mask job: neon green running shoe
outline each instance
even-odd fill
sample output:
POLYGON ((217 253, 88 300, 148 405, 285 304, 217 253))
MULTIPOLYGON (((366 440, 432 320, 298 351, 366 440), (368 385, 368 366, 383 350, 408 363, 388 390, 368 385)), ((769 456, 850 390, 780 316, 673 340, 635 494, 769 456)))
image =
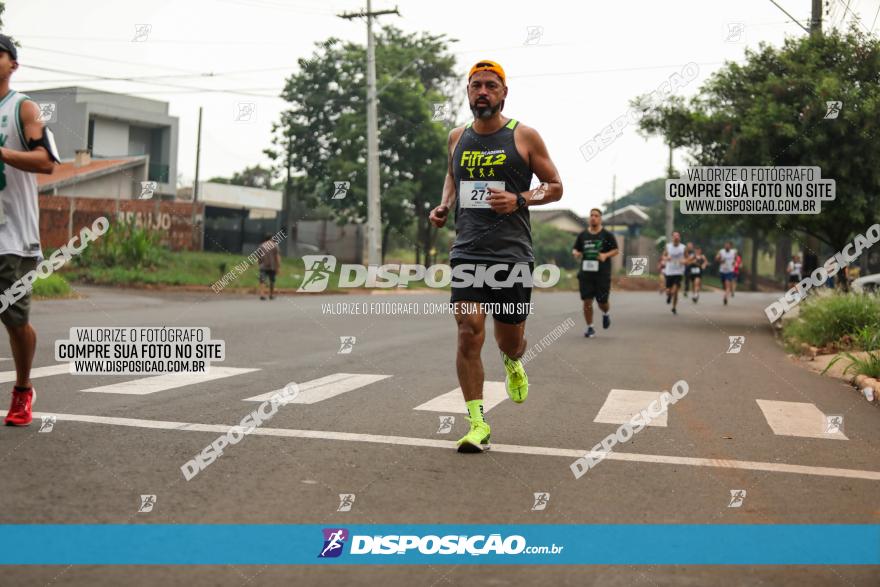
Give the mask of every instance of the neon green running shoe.
POLYGON ((506 372, 505 387, 508 395, 512 401, 519 404, 524 402, 528 396, 528 379, 521 361, 512 359, 502 352, 501 353, 506 372))
POLYGON ((470 423, 470 432, 458 441, 458 452, 463 453, 479 453, 490 449, 490 426, 484 421, 475 422, 469 417, 465 417, 470 423))

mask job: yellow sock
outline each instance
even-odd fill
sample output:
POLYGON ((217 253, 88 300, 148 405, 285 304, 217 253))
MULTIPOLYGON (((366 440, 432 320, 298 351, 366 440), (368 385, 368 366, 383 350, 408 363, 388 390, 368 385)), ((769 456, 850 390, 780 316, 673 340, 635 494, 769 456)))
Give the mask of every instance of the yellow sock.
POLYGON ((483 408, 483 400, 481 399, 474 400, 468 401, 467 400, 466 405, 472 422, 479 422, 484 421, 483 408))

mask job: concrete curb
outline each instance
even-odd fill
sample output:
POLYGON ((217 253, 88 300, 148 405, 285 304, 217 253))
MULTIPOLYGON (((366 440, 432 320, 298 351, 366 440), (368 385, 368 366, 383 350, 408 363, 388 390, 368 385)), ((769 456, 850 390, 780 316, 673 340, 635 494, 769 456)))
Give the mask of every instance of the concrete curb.
POLYGON ((872 403, 877 404, 880 400, 880 380, 860 374, 852 378, 852 383, 864 398, 872 403), (873 399, 868 399, 866 391, 869 387, 872 391, 873 399))

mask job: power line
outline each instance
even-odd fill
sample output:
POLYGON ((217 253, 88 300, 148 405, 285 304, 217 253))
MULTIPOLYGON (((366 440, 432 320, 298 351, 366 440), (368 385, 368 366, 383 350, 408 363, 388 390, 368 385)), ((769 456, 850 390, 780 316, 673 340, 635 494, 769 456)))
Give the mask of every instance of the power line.
POLYGON ((69 74, 93 78, 94 80, 124 82, 138 83, 150 85, 157 85, 182 89, 195 90, 207 93, 229 93, 259 97, 268 97, 263 95, 249 93, 236 90, 214 89, 166 83, 155 81, 141 81, 133 79, 130 77, 115 77, 61 70, 60 69, 29 65, 28 68, 56 73, 71 73, 69 74))
POLYGON ((774 0, 769 1, 776 6, 776 7, 790 18, 799 26, 806 32, 809 33, 810 29, 801 24, 800 21, 793 16, 774 0))
MULTIPOLYGON (((147 95, 173 95, 202 94, 205 90, 149 90, 137 91, 137 93, 121 91, 101 90, 79 86, 78 85, 77 90, 81 95, 98 95, 110 93, 110 94, 137 97, 147 95)), ((271 94, 243 94, 249 97, 254 97, 276 99, 281 99, 280 92, 277 88, 237 88, 239 89, 221 90, 216 90, 212 93, 227 93, 234 94, 240 92, 257 92, 264 91, 277 93, 271 94)), ((55 88, 32 88, 26 91, 36 92, 55 88)), ((89 79, 84 81, 101 81, 89 79)), ((19 83, 32 83, 24 81, 19 83)))
MULTIPOLYGON (((514 79, 536 77, 551 77, 569 75, 600 74, 605 73, 614 73, 660 69, 667 69, 671 67, 682 67, 681 62, 675 64, 616 68, 609 69, 585 70, 539 73, 529 74, 509 75, 507 79, 514 79)), ((723 64, 724 60, 714 62, 697 62, 698 65, 716 65, 723 64)))
MULTIPOLYGON (((861 20, 859 16, 852 11, 849 7, 849 0, 847 0, 846 4, 844 4, 844 16, 848 11, 857 24, 861 26, 865 31, 866 33, 870 33, 871 31, 867 29, 861 20)), ((843 0, 837 0, 842 4, 843 4, 843 0)))
MULTIPOLYGON (((237 41, 233 39, 212 41, 208 40, 190 39, 158 39, 150 38, 148 42, 151 44, 175 44, 198 45, 220 45, 224 46, 243 45, 252 45, 283 44, 288 43, 288 40, 255 40, 237 41)), ((29 39, 47 39, 55 41, 76 41, 106 43, 116 43, 131 44, 131 39, 127 37, 117 38, 83 37, 63 37, 55 35, 25 35, 15 34, 17 40, 29 39)))

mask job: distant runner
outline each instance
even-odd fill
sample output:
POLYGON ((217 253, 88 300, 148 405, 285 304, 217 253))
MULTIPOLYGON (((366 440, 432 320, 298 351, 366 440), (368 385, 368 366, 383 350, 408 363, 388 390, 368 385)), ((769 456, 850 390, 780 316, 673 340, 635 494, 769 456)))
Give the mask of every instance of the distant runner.
MULTIPOLYGON (((556 202, 562 197, 563 189, 558 173, 538 132, 501 114, 508 91, 504 69, 494 61, 479 61, 469 72, 467 91, 474 122, 450 131, 448 143, 448 169, 444 184, 441 204, 430 213, 430 221, 438 228, 444 226, 451 208, 455 207, 456 235, 450 255, 450 264, 454 267, 467 264, 485 266, 494 273, 494 281, 501 282, 527 271, 530 279, 534 259, 528 206, 556 202), (542 182, 538 188, 529 190, 533 174, 542 182)), ((528 380, 520 359, 526 348, 524 333, 527 314, 516 311, 516 304, 526 305, 531 299, 531 279, 526 285, 520 280, 509 286, 494 288, 487 284, 458 287, 453 283, 451 298, 458 330, 456 368, 469 416, 470 430, 458 443, 458 452, 477 453, 489 448, 490 428, 484 419, 483 398, 484 373, 481 352, 485 336, 486 314, 478 303, 505 303, 514 306, 513 311, 493 310, 494 334, 506 372, 505 388, 513 402, 522 403, 528 397, 528 380)))
POLYGON ((662 295, 666 292, 665 271, 664 272, 665 264, 665 258, 662 252, 657 266, 659 278, 659 294, 662 295))
POLYGON ((787 267, 788 283, 790 285, 795 285, 801 280, 802 270, 802 264, 799 254, 794 254, 787 267))
POLYGON ((695 249, 693 254, 686 262, 687 280, 691 281, 693 286, 692 291, 692 300, 695 304, 699 301, 699 297, 701 290, 702 275, 708 265, 708 260, 702 252, 702 248, 698 246, 695 249))
POLYGON ((734 278, 731 285, 731 298, 735 296, 735 291, 740 278, 740 271, 742 264, 742 257, 737 253, 734 263, 734 278))
MULTIPOLYGON (((688 261, 686 261, 694 255, 694 242, 687 242, 685 250, 685 262, 687 266, 688 261)), ((690 290, 691 276, 690 272, 686 270, 684 278, 684 297, 687 297, 689 290, 690 290)))
POLYGON ((677 314, 677 307, 678 295, 685 269, 685 245, 681 243, 680 233, 672 232, 672 242, 667 244, 664 251, 664 256, 665 266, 664 271, 667 295, 667 304, 672 304, 671 310, 674 315, 677 314))
POLYGON ((281 264, 280 246, 273 240, 271 234, 265 234, 264 240, 259 249, 262 255, 259 259, 259 292, 261 300, 266 300, 265 287, 267 280, 269 285, 269 300, 274 299, 274 289, 276 280, 276 276, 281 264))
POLYGON ((619 254, 617 242, 613 234, 602 226, 601 210, 593 208, 590 212, 588 229, 580 233, 576 238, 572 253, 576 259, 581 260, 578 276, 581 298, 583 302, 583 312, 587 328, 583 336, 590 338, 596 335, 593 325, 593 300, 595 299, 603 315, 603 329, 609 328, 611 323, 609 301, 611 285, 611 258, 619 254))
POLYGON ((737 250, 732 248, 732 241, 727 241, 723 249, 720 250, 716 255, 715 261, 720 263, 719 268, 720 276, 724 290, 723 304, 727 306, 729 294, 732 298, 732 292, 733 282, 736 277, 734 270, 735 262, 738 255, 737 250))

